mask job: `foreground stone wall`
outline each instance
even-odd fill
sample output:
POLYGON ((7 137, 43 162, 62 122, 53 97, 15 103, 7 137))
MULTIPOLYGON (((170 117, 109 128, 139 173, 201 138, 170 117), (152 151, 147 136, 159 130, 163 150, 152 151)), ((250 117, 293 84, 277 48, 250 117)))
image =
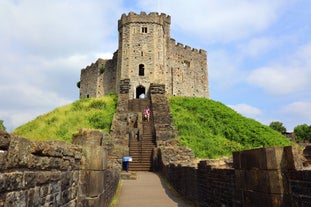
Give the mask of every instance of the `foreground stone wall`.
MULTIPOLYGON (((41 141, 32 141, 0 131, 0 206, 58 206, 62 207, 89 206, 108 206, 116 189, 119 179, 119 175, 118 171, 107 167, 107 159, 105 150, 97 143, 89 144, 87 139, 81 146, 58 141, 45 142, 41 141), (93 161, 98 159, 99 161, 93 161)), ((92 137, 95 132, 81 131, 80 139, 86 136, 92 137)))
MULTIPOLYGON (((270 147, 233 153, 233 167, 223 168, 215 168, 209 165, 207 161, 201 161, 196 167, 177 165, 172 159, 171 163, 162 164, 162 174, 168 180, 178 193, 198 206, 240 206, 259 207, 263 206, 267 207, 294 206, 311 206, 311 189, 310 185, 311 177, 311 171, 302 167, 300 158, 295 148, 289 147, 270 147)), ((164 150, 160 148, 161 152, 161 157, 167 157, 164 150)))

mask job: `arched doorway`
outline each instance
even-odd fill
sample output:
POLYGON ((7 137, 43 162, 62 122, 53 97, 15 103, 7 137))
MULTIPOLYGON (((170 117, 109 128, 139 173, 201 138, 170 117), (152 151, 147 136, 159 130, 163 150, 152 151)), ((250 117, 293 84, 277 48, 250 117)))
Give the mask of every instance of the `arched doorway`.
POLYGON ((138 97, 142 94, 145 94, 146 96, 146 91, 144 86, 140 85, 136 88, 136 98, 140 98, 138 97))

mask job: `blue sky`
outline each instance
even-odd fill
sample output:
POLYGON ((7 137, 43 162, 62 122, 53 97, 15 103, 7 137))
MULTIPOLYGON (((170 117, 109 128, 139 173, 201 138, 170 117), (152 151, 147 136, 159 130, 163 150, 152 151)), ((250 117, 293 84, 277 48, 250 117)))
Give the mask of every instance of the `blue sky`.
POLYGON ((100 58, 110 58, 117 47, 117 22, 123 13, 144 11, 165 13, 171 16, 171 37, 177 41, 194 48, 207 50, 208 56, 209 83, 211 99, 222 102, 242 114, 268 125, 273 121, 281 121, 289 132, 296 126, 304 123, 311 124, 311 10, 311 1, 303 0, 179 0, 119 0, 113 1, 91 0, 86 1, 80 0, 1 0, 0 5, 0 92, 1 96, 0 107, 0 117, 9 131, 57 107, 73 102, 79 98, 79 91, 76 85, 80 77, 80 70, 100 58))

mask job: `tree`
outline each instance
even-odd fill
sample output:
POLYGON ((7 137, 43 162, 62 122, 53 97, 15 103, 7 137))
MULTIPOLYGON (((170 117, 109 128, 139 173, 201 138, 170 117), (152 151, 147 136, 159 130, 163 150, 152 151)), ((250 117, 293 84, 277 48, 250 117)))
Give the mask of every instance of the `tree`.
POLYGON ((270 123, 269 127, 283 134, 284 133, 287 131, 285 127, 284 127, 282 122, 276 121, 274 121, 270 123))
POLYGON ((294 129, 294 133, 296 140, 300 141, 304 141, 306 140, 311 141, 311 124, 309 127, 307 124, 303 124, 301 125, 297 125, 294 129))
POLYGON ((3 123, 5 121, 1 120, 0 121, 0 130, 1 130, 5 131, 6 129, 6 128, 3 123))

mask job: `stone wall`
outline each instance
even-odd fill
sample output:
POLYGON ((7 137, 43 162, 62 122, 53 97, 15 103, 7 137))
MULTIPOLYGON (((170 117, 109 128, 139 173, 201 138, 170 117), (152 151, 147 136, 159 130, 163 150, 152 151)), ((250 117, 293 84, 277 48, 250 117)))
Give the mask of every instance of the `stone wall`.
POLYGON ((165 82, 167 93, 176 96, 201 97, 209 98, 208 77, 207 56, 206 51, 196 49, 180 43, 176 43, 174 39, 171 39, 169 43, 169 48, 167 56, 168 58, 168 66, 166 70, 166 75, 171 78, 165 82))
POLYGON ((116 74, 117 56, 117 52, 115 52, 113 58, 114 59, 105 59, 105 60, 100 58, 94 63, 81 70, 80 79, 80 99, 82 98, 95 97, 99 97, 107 95, 112 92, 115 93, 116 91, 116 74))
POLYGON ((299 207, 302 206, 311 206, 311 170, 294 170, 286 172, 286 175, 288 179, 289 193, 290 191, 291 206, 299 207))
POLYGON ((173 121, 172 117, 170 113, 169 103, 167 98, 165 94, 165 86, 162 84, 153 84, 150 86, 151 106, 151 111, 153 118, 157 142, 160 141, 167 140, 173 138, 177 136, 177 131, 173 125, 173 121))
MULTIPOLYGON (((168 180, 178 193, 198 206, 240 206, 259 207, 263 206, 267 207, 294 206, 310 206, 311 202, 310 189, 311 171, 302 167, 301 158, 296 149, 292 147, 270 147, 233 153, 233 167, 221 168, 216 168, 208 164, 210 162, 203 160, 195 167, 182 165, 172 160, 168 163, 162 163, 162 175, 168 180)), ((159 148, 161 157, 167 157, 166 153, 170 151, 159 148)))
MULTIPOLYGON (((80 131, 80 145, 70 144, 65 142, 55 141, 32 141, 0 131, 0 206, 52 206, 71 207, 81 206, 85 207, 90 206, 108 206, 117 187, 119 179, 119 171, 109 167, 107 163, 107 158, 105 150, 93 140, 90 145, 88 139, 82 143, 81 139, 84 137, 94 137, 94 132, 90 131, 80 131)), ((96 139, 103 136, 97 133, 96 139)))

